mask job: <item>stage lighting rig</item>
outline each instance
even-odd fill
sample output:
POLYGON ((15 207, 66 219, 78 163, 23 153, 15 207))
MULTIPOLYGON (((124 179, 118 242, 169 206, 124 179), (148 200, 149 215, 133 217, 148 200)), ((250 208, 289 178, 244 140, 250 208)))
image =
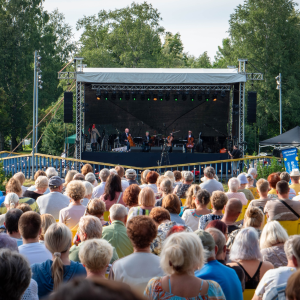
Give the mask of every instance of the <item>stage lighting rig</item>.
POLYGON ((134 102, 137 98, 137 94, 136 91, 132 91, 131 93, 133 101, 134 99, 134 102))
POLYGON ((170 94, 168 91, 165 95, 165 100, 168 101, 170 100, 170 94))
POLYGON ((222 90, 221 92, 221 96, 223 99, 226 95, 226 91, 222 90))
POLYGON ((108 91, 105 91, 104 94, 104 98, 107 102, 109 95, 108 91))
POLYGON ((158 99, 161 101, 163 101, 163 97, 164 95, 162 91, 161 90, 158 94, 158 99))
POLYGON ((179 97, 181 93, 180 91, 177 91, 174 96, 174 100, 177 101, 178 101, 179 97))
POLYGON ((144 101, 146 98, 146 96, 144 92, 142 90, 140 93, 140 97, 141 101, 144 101))
POLYGON ((131 93, 127 92, 125 94, 125 100, 129 101, 130 99, 130 94, 131 93))
POLYGON ((193 92, 190 92, 190 100, 193 101, 196 99, 196 95, 197 96, 195 91, 191 91, 193 92))
POLYGON ((214 102, 217 101, 218 93, 216 92, 214 92, 213 99, 214 102))
POLYGON ((118 93, 118 99, 121 101, 123 98, 123 94, 120 90, 118 93))
POLYGON ((99 87, 96 92, 96 98, 98 101, 101 100, 101 91, 99 87))

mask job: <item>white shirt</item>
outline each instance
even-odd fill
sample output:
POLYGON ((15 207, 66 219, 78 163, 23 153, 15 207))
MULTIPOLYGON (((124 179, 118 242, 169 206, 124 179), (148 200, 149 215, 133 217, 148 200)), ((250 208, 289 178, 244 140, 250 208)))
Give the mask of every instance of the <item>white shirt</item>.
POLYGON ((97 198, 98 198, 105 193, 104 192, 106 182, 101 182, 98 186, 93 189, 92 198, 92 199, 97 198))
POLYGON ((148 184, 147 186, 153 190, 155 194, 158 192, 156 184, 148 184))
POLYGON ((25 192, 26 192, 27 188, 28 187, 22 186, 21 185, 22 191, 22 197, 25 192))
POLYGON ((122 191, 124 192, 127 187, 129 187, 129 184, 127 180, 125 179, 121 179, 122 191))
MULTIPOLYGON (((28 188, 26 189, 29 191, 35 191, 36 189, 36 188, 34 185, 28 188)), ((48 187, 47 189, 44 193, 44 195, 50 193, 50 189, 48 187)))
POLYGON ((37 263, 42 263, 49 259, 51 260, 52 259, 52 255, 49 250, 45 247, 45 245, 38 242, 34 243, 26 244, 24 244, 18 247, 19 251, 19 253, 26 257, 28 260, 30 265, 37 263))
POLYGON ((39 205, 40 214, 51 214, 57 221, 59 218, 59 214, 60 210, 67 207, 70 203, 70 198, 65 195, 64 195, 59 192, 51 192, 51 193, 38 197, 36 203, 37 201, 38 207, 39 205))
POLYGON ((160 257, 155 255, 151 253, 143 253, 134 253, 124 257, 114 262, 112 266, 111 271, 109 278, 116 281, 120 281, 126 283, 134 289, 138 291, 143 293, 150 279, 157 276, 164 276, 164 273, 160 266, 160 257))
POLYGON ((264 275, 260 282, 255 291, 255 295, 260 296, 261 296, 263 300, 266 298, 267 294, 271 289, 272 288, 282 284, 287 283, 287 282, 289 278, 296 270, 296 268, 288 267, 284 266, 286 267, 281 267, 274 269, 268 270, 264 275))
POLYGON ((199 221, 199 220, 202 215, 199 215, 199 216, 195 214, 195 209, 186 209, 183 214, 181 218, 184 220, 185 224, 186 225, 192 228, 193 231, 196 231, 198 229, 199 221))

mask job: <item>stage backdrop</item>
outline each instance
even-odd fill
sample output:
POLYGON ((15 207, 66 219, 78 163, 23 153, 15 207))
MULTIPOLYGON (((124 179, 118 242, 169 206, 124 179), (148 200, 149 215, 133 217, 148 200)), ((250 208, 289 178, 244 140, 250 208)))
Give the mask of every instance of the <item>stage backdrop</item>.
POLYGON ((115 100, 105 100, 103 96, 99 102, 96 98, 96 91, 91 89, 91 85, 85 85, 85 103, 87 103, 85 117, 85 133, 87 131, 89 124, 96 124, 100 133, 105 127, 106 133, 111 134, 117 133, 116 129, 122 133, 127 126, 134 137, 143 136, 146 130, 150 130, 150 135, 154 134, 155 129, 157 133, 168 134, 170 132, 180 130, 180 132, 174 137, 179 138, 184 138, 187 134, 188 130, 192 130, 196 139, 201 131, 203 137, 214 137, 228 134, 229 96, 229 91, 224 98, 220 96, 220 91, 216 102, 212 98, 207 102, 198 101, 197 98, 191 101, 188 95, 185 102, 180 95, 177 102, 175 101, 172 94, 169 101, 152 100, 148 101, 147 99, 142 101, 139 95, 135 101, 132 99, 126 101, 124 92, 121 102, 118 98, 115 100))

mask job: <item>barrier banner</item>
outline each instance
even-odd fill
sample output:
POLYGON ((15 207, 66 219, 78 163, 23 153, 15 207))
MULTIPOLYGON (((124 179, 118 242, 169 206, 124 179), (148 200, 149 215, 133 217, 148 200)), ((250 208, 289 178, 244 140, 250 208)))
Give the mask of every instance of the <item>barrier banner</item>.
POLYGON ((297 148, 288 148, 290 149, 283 150, 281 151, 283 156, 285 168, 286 168, 286 172, 291 173, 293 169, 299 169, 298 159, 298 155, 297 148))

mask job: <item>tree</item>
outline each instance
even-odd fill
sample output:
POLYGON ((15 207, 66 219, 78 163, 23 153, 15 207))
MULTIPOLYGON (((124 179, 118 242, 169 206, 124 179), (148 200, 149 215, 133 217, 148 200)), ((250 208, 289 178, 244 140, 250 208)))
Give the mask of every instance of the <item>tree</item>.
POLYGON ((300 106, 300 101, 299 85, 300 75, 298 71, 300 62, 298 51, 300 44, 300 21, 298 11, 295 10, 295 2, 290 0, 267 0, 263 1, 255 0, 246 0, 243 5, 239 5, 230 17, 229 24, 229 38, 224 40, 221 48, 220 46, 216 58, 215 66, 224 67, 227 65, 237 65, 237 58, 248 58, 247 72, 263 72, 265 80, 262 82, 254 82, 252 87, 248 85, 247 89, 253 89, 258 91, 257 115, 257 124, 260 129, 259 132, 264 133, 264 137, 273 136, 279 134, 279 126, 278 121, 279 117, 278 92, 276 88, 275 76, 282 72, 283 82, 282 86, 283 110, 283 127, 288 130, 300 123, 300 117, 298 113, 300 106))
POLYGON ((211 61, 207 53, 207 51, 206 51, 197 58, 193 56, 189 56, 187 57, 186 66, 192 68, 212 68, 212 66, 211 61))

